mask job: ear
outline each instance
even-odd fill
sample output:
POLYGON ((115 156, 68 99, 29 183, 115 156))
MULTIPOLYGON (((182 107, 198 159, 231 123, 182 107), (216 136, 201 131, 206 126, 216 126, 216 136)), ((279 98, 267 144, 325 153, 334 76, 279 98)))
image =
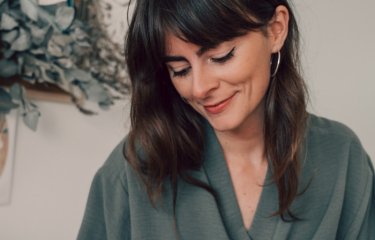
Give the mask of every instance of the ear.
POLYGON ((283 46, 288 34, 289 13, 288 9, 284 6, 280 4, 275 10, 274 16, 273 16, 268 25, 267 32, 268 32, 268 36, 271 42, 271 45, 272 53, 275 53, 279 51, 283 46))

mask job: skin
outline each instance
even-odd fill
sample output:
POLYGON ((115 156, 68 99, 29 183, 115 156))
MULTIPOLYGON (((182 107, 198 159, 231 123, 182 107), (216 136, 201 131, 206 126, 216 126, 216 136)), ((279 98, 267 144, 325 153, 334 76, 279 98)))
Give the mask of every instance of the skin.
POLYGON ((214 129, 222 148, 232 180, 245 227, 250 228, 261 193, 268 165, 264 152, 264 136, 263 132, 264 112, 264 98, 270 82, 270 62, 272 53, 278 52, 282 47, 287 36, 289 16, 288 11, 283 5, 276 8, 275 13, 267 28, 267 35, 260 31, 250 32, 243 36, 235 38, 207 51, 202 51, 201 47, 188 42, 172 34, 167 35, 166 44, 166 64, 169 70, 172 83, 178 92, 187 102, 190 106, 207 119, 214 129))

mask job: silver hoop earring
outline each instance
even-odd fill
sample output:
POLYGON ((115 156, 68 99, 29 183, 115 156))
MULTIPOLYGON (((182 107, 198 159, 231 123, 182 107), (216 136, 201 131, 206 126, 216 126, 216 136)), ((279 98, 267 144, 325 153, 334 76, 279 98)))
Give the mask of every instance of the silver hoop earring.
MULTIPOLYGON (((280 64, 281 58, 281 54, 279 50, 277 53, 277 60, 276 67, 274 69, 273 73, 271 74, 271 78, 274 78, 276 75, 278 71, 280 64)), ((273 62, 271 59, 271 70, 272 68, 272 62, 273 62)))

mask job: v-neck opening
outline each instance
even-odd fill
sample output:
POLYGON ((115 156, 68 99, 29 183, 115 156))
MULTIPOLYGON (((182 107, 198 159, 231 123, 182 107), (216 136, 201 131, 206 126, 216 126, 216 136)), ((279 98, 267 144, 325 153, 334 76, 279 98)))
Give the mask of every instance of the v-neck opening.
MULTIPOLYGON (((262 188, 257 205, 255 211, 252 222, 251 223, 249 227, 250 228, 245 228, 248 233, 250 233, 252 228, 253 228, 254 222, 255 222, 260 211, 258 210, 261 208, 262 200, 264 197, 265 188, 267 187, 269 178, 270 170, 270 166, 268 165, 267 167, 266 174, 264 178, 264 181, 262 185, 262 188)), ((232 184, 232 191, 235 191, 233 183, 232 184)), ((240 210, 240 207, 238 201, 237 202, 237 206, 240 210)), ((242 217, 242 214, 241 215, 242 217)))
POLYGON ((272 217, 272 213, 273 213, 272 209, 275 205, 270 205, 266 203, 271 199, 267 199, 268 197, 276 195, 274 193, 273 195, 274 186, 271 180, 272 173, 272 169, 270 165, 268 165, 266 175, 263 184, 262 189, 256 209, 254 215, 253 220, 249 228, 245 229, 250 237, 251 238, 257 235, 256 232, 257 228, 264 227, 264 226, 267 221, 267 219, 272 217))
POLYGON ((206 173, 210 185, 216 192, 218 197, 217 202, 220 213, 228 234, 231 240, 242 239, 253 239, 257 235, 259 231, 253 228, 265 227, 264 224, 267 223, 267 217, 270 217, 273 212, 273 204, 275 200, 270 201, 266 199, 270 196, 273 196, 275 191, 269 181, 271 173, 271 167, 267 166, 267 172, 264 181, 260 196, 252 222, 249 228, 246 228, 243 221, 242 215, 235 191, 232 179, 220 144, 212 127, 207 124, 206 131, 206 136, 204 157, 203 168, 206 173))

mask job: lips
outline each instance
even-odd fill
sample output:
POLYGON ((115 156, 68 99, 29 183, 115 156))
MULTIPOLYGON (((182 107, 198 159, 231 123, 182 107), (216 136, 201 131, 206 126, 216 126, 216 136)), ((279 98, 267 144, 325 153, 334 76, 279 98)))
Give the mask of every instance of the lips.
POLYGON ((232 95, 232 96, 216 104, 212 105, 205 105, 204 108, 208 113, 213 114, 218 114, 224 111, 230 103, 233 98, 235 94, 232 95))

